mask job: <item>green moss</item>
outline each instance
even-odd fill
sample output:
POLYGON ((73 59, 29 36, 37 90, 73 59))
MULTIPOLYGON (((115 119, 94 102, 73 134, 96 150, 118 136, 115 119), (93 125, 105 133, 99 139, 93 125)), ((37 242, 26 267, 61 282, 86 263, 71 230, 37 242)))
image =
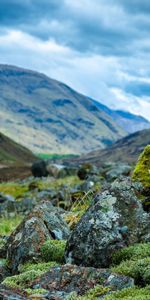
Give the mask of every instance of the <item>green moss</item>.
POLYGON ((141 259, 133 261, 132 260, 124 261, 119 265, 115 267, 112 268, 112 271, 116 273, 122 274, 133 278, 135 279, 135 284, 140 284, 145 286, 146 284, 150 284, 150 257, 143 259, 141 259))
POLYGON ((10 218, 0 218, 0 236, 3 236, 10 235, 11 232, 19 225, 22 220, 22 217, 18 215, 17 216, 10 218))
POLYGON ((150 243, 139 243, 141 244, 136 244, 132 246, 127 247, 115 252, 113 256, 113 262, 114 264, 118 264, 122 262, 122 261, 129 260, 136 260, 144 258, 150 257, 150 243))
POLYGON ((133 173, 132 178, 135 181, 140 181, 143 185, 146 188, 150 188, 150 145, 149 145, 147 146, 146 146, 143 152, 140 156, 137 163, 133 173))
POLYGON ((98 299, 98 297, 102 296, 109 292, 110 290, 110 288, 108 287, 104 287, 100 285, 96 285, 95 287, 87 291, 87 293, 82 296, 77 296, 77 293, 76 292, 72 292, 66 299, 67 300, 94 300, 98 299))
POLYGON ((4 285, 11 288, 16 288, 14 289, 18 288, 23 289, 29 286, 27 285, 44 273, 44 271, 36 271, 30 270, 32 271, 29 271, 22 273, 18 275, 13 276, 5 278, 5 280, 1 283, 4 285))
POLYGON ((32 295, 36 294, 40 295, 44 295, 48 293, 48 290, 44 289, 33 289, 27 288, 29 289, 25 289, 25 291, 28 295, 32 295))
POLYGON ((48 240, 42 245, 41 250, 41 255, 44 261, 48 262, 49 261, 55 261, 61 263, 65 262, 64 261, 64 254, 66 245, 66 241, 62 240, 61 241, 57 240, 48 240))
POLYGON ((114 292, 113 292, 109 295, 106 296, 102 299, 107 300, 139 300, 150 300, 150 286, 146 286, 148 287, 142 288, 140 289, 136 287, 124 289, 120 291, 114 292))
POLYGON ((38 264, 32 263, 27 263, 23 265, 19 268, 19 272, 21 273, 29 271, 41 271, 45 272, 49 270, 52 267, 54 267, 58 265, 58 263, 51 261, 52 262, 43 263, 45 262, 37 263, 38 264))

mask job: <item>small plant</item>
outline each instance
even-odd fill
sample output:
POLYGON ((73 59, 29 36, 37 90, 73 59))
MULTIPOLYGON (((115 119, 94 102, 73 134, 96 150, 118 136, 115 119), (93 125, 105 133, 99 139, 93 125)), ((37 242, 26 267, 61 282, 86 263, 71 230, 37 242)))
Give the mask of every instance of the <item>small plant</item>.
POLYGON ((55 261, 61 263, 65 262, 64 261, 64 254, 66 245, 66 241, 64 240, 48 240, 42 245, 41 250, 41 255, 44 261, 48 262, 49 261, 55 261))

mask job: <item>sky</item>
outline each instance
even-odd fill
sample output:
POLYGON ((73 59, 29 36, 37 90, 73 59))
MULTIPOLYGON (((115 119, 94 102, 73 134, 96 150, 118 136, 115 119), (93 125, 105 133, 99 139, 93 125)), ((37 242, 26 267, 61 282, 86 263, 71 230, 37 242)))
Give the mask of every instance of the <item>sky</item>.
POLYGON ((112 108, 127 110, 133 113, 142 115, 150 120, 150 0, 31 0, 0 0, 0 63, 10 64, 35 70, 42 72, 53 78, 64 82, 76 90, 112 108))

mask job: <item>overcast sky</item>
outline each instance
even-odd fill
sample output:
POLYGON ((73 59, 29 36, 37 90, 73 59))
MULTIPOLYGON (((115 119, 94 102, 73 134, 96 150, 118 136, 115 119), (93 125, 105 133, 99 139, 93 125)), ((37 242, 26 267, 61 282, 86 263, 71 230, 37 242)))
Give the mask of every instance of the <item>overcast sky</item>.
POLYGON ((40 71, 50 76, 66 83, 75 89, 101 102, 114 108, 129 110, 137 114, 141 114, 150 119, 150 0, 31 0, 0 0, 0 62, 24 67, 40 71))

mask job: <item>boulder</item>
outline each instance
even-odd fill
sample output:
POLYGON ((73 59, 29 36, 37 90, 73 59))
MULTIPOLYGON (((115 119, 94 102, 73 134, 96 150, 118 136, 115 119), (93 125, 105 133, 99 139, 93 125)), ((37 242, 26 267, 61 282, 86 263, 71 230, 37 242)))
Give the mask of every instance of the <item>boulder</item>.
POLYGON ((50 202, 46 202, 42 204, 37 206, 36 206, 32 212, 27 216, 10 236, 7 242, 7 255, 8 265, 13 274, 14 273, 17 272, 19 264, 21 264, 27 261, 31 260, 33 261, 37 259, 40 253, 40 249, 42 244, 48 239, 56 239, 60 240, 63 239, 67 239, 69 235, 69 231, 68 227, 66 223, 61 216, 57 208, 54 208, 50 202))
POLYGON ((31 170, 34 177, 44 177, 48 176, 48 172, 46 168, 46 161, 44 160, 40 160, 35 162, 32 164, 31 170))
POLYGON ((95 285, 102 283, 103 287, 101 287, 101 291, 105 287, 111 287, 112 290, 119 290, 123 288, 133 286, 134 282, 131 278, 113 273, 111 271, 104 269, 98 269, 91 267, 87 268, 67 264, 69 265, 60 266, 52 268, 47 272, 39 277, 33 282, 28 286, 34 290, 38 288, 48 290, 48 299, 60 299, 58 300, 65 299, 72 292, 76 292, 77 295, 83 295, 90 289, 95 287, 95 285))
POLYGON ((118 249, 130 244, 142 241, 150 241, 150 235, 149 231, 150 225, 150 215, 143 211, 141 202, 138 199, 136 195, 137 191, 137 187, 133 185, 129 179, 122 179, 122 180, 113 182, 107 189, 103 190, 93 199, 93 203, 81 218, 72 233, 68 241, 66 249, 66 261, 74 264, 86 266, 103 267, 107 267, 111 264, 113 253, 118 249))
POLYGON ((132 169, 131 166, 130 166, 127 164, 118 164, 114 166, 108 171, 107 171, 105 175, 107 180, 111 181, 117 178, 122 175, 127 176, 129 175, 132 169))

